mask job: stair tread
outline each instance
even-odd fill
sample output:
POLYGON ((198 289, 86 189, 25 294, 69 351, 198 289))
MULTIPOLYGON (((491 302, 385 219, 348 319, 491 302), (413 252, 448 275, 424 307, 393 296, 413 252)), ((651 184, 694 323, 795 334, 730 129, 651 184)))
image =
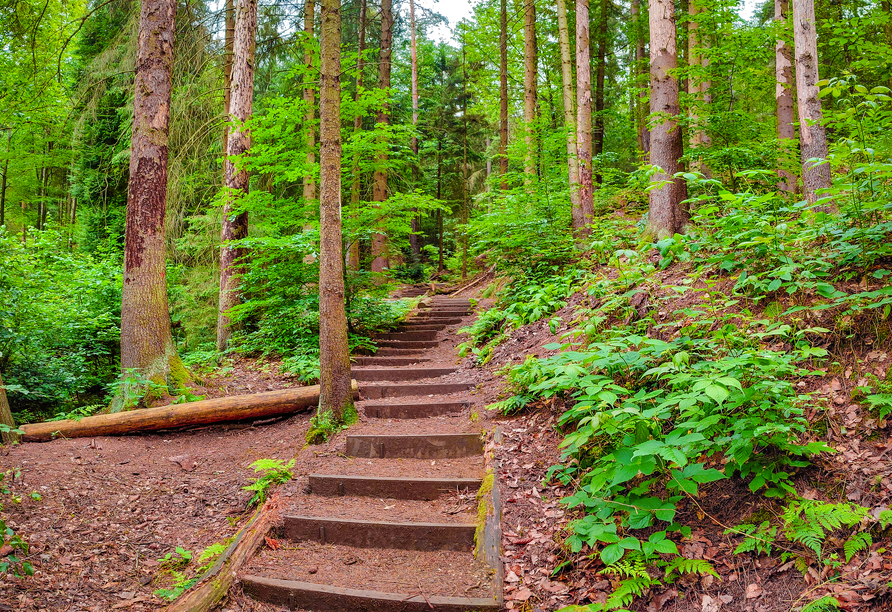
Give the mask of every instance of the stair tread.
POLYGON ((436 499, 428 501, 356 496, 341 496, 335 497, 304 494, 292 496, 281 513, 286 516, 316 517, 328 519, 368 523, 466 524, 474 522, 476 506, 473 502, 476 489, 470 494, 470 499, 463 499, 457 494, 448 492, 436 499))
POLYGON ((482 478, 484 474, 484 459, 482 455, 478 457, 465 457, 430 460, 405 458, 381 459, 372 459, 357 457, 335 456, 320 456, 314 462, 313 468, 318 472, 334 473, 349 475, 366 476, 372 473, 376 476, 403 478, 407 473, 431 477, 482 478))

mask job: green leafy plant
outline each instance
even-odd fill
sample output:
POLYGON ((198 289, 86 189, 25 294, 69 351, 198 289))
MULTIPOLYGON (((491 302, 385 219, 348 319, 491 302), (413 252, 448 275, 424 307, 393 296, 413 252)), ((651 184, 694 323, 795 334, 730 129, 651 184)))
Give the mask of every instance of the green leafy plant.
POLYGON ((266 500, 270 486, 288 483, 293 477, 291 470, 295 463, 294 459, 286 462, 276 459, 260 459, 250 465, 254 472, 263 474, 258 478, 254 479, 252 483, 241 489, 255 492, 248 503, 248 507, 261 504, 266 500))

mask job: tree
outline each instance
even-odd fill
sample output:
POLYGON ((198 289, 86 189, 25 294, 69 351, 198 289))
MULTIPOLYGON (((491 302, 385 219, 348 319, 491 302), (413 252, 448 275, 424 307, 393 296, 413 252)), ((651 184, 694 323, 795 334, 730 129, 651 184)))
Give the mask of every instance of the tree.
MULTIPOLYGON (((596 68, 596 80, 594 102, 594 112, 592 155, 597 156, 603 153, 605 136, 605 86, 607 62, 607 50, 609 34, 608 11, 610 4, 610 0, 601 0, 599 15, 600 27, 598 28, 596 68)), ((593 178, 594 183, 601 184, 602 178, 599 172, 593 178)))
POLYGON ((576 59, 577 81, 577 154, 579 170, 579 198, 583 221, 582 234, 586 233, 585 226, 590 224, 594 216, 593 197, 591 100, 591 81, 589 0, 576 0, 576 59))
MULTIPOLYGON (((15 423, 13 418, 1 375, 0 378, 0 425, 5 425, 11 429, 15 429, 15 423)), ((18 441, 20 435, 10 432, 0 432, 0 438, 4 444, 10 444, 18 441)))
POLYGON ((127 376, 110 408, 113 413, 127 408, 125 398, 140 394, 129 386, 143 387, 145 379, 165 386, 171 395, 187 383, 190 377, 178 354, 172 338, 167 294, 165 237, 165 226, 171 86, 176 0, 144 0, 141 7, 135 77, 134 105, 126 221, 121 323, 121 366, 124 373, 135 370, 141 381, 134 384, 133 377, 127 376))
POLYGON ((503 191, 508 189, 507 177, 508 167, 508 88, 507 19, 507 5, 506 0, 500 0, 500 36, 499 40, 500 60, 500 107, 499 132, 500 136, 499 149, 499 170, 501 177, 500 187, 503 191))
POLYGON ((682 232, 689 221, 689 213, 682 203, 687 197, 686 184, 683 179, 673 177, 680 169, 679 161, 683 155, 682 135, 677 122, 679 111, 679 82, 671 73, 677 68, 675 7, 673 0, 649 0, 649 17, 651 61, 651 140, 650 161, 657 169, 653 176, 653 180, 662 184, 649 190, 649 210, 645 236, 659 238, 682 232))
MULTIPOLYGON (((355 102, 359 102, 363 90, 364 82, 363 75, 366 38, 367 0, 360 0, 358 49, 356 85, 355 102)), ((361 154, 358 149, 354 154, 352 168, 351 195, 351 207, 358 207, 360 200, 361 176, 360 168, 361 154)), ((350 270, 359 270, 360 264, 360 246, 358 240, 353 240, 348 247, 347 265, 350 270)), ((358 109, 354 117, 354 133, 359 134, 362 130, 363 112, 358 109)))
POLYGON ((571 206, 572 226, 575 233, 581 232, 585 225, 579 194, 579 167, 577 157, 576 127, 573 74, 566 6, 566 0, 557 0, 558 29, 561 60, 562 88, 562 95, 566 141, 568 172, 571 206))
MULTIPOLYGON (((419 114, 418 115, 419 104, 418 81, 418 61, 416 33, 415 7, 414 0, 410 0, 410 42, 411 80, 412 114, 412 124, 413 128, 417 129, 419 114)), ((416 257, 420 254, 420 245, 419 236, 414 232, 418 232, 420 220, 417 216, 412 218, 412 233, 410 236, 410 244, 412 252, 416 257)), ((418 141, 417 135, 413 133, 411 146, 413 154, 417 157, 419 152, 418 141)))
POLYGON ((524 120, 526 137, 525 141, 526 147, 524 171, 528 178, 536 174, 535 130, 537 95, 537 52, 535 0, 525 0, 524 6, 524 120))
MULTIPOLYGON (((379 53, 379 89, 388 90, 391 84, 391 72, 393 24, 392 0, 381 0, 381 35, 379 53)), ((373 180, 373 202, 384 202, 388 195, 388 172, 386 167, 388 155, 383 151, 379 154, 373 180)), ((372 238, 372 272, 382 272, 388 267, 387 246, 386 236, 381 233, 375 233, 372 238)), ((390 104, 385 101, 378 114, 377 121, 380 126, 387 126, 390 121, 390 104)))
POLYGON ((320 142, 320 253, 319 292, 320 324, 320 388, 319 415, 331 413, 333 422, 343 423, 350 415, 353 406, 343 273, 341 222, 341 203, 340 62, 341 21, 340 0, 321 0, 320 142))
MULTIPOLYGON (((794 113, 794 108, 792 89, 792 66, 790 50, 783 38, 777 38, 775 49, 776 98, 777 134, 781 145, 792 143, 795 138, 794 113)), ((796 177, 786 169, 778 168, 778 175, 780 179, 779 188, 784 191, 793 193, 796 189, 796 177)), ((789 0, 774 0, 774 18, 781 25, 785 24, 789 7, 789 0)))
MULTIPOLYGON (((304 90, 304 100, 306 104, 307 151, 306 155, 307 167, 312 168, 315 164, 315 133, 314 129, 315 115, 315 93, 312 86, 306 86, 304 90)), ((306 37, 305 63, 308 75, 312 74, 314 55, 310 42, 314 34, 315 0, 305 0, 304 32, 306 37)), ((308 172, 304 178, 303 196, 306 201, 313 201, 316 197, 316 185, 312 174, 308 172)))
POLYGON ((825 130, 822 124, 822 110, 817 83, 819 79, 815 13, 813 0, 793 0, 793 16, 794 46, 796 57, 796 76, 798 109, 800 129, 800 147, 803 170, 803 181, 807 200, 813 204, 817 199, 817 191, 831 186, 830 166, 826 163, 815 164, 811 159, 827 159, 828 149, 825 130))
POLYGON ((250 135, 243 124, 251 117, 253 102, 254 68, 257 22, 257 0, 238 0, 236 7, 236 16, 233 51, 232 90, 230 101, 230 119, 235 124, 228 138, 226 161, 225 200, 221 233, 220 282, 217 328, 217 349, 222 351, 227 348, 231 335, 230 319, 227 312, 241 301, 239 268, 247 254, 246 249, 231 244, 247 237, 248 229, 248 213, 239 209, 239 201, 248 193, 250 176, 245 168, 246 157, 250 147, 250 135), (237 167, 234 158, 239 158, 237 167))

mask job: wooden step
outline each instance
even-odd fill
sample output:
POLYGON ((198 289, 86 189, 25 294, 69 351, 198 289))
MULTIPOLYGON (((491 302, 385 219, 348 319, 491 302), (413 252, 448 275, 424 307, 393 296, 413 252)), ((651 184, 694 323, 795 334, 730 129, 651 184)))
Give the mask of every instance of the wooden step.
POLYGON ((398 397, 444 395, 463 392, 475 388, 473 383, 445 383, 423 384, 418 384, 364 385, 360 386, 360 394, 365 399, 381 399, 391 397, 398 397))
POLYGON ((483 480, 475 478, 416 478, 310 474, 309 483, 312 494, 326 496, 352 496, 375 497, 390 499, 417 500, 434 500, 446 492, 467 490, 477 491, 483 480))
POLYGON ((383 347, 377 349, 375 356, 399 356, 406 357, 416 355, 420 355, 424 352, 419 349, 413 349, 395 348, 383 347))
POLYGON ((483 439, 480 433, 459 433, 455 434, 388 435, 347 435, 346 440, 346 455, 355 457, 378 458, 414 458, 423 459, 458 458, 483 454, 483 439))
POLYGON ((353 368, 351 374, 352 378, 358 381, 406 381, 442 377, 457 372, 458 368, 443 368, 424 367, 420 368, 399 368, 377 369, 353 368))
POLYGON ((283 580, 248 575, 241 578, 241 585, 245 593, 257 600, 294 609, 307 609, 325 612, 432 612, 451 612, 498 611, 501 607, 496 598, 473 598, 428 596, 421 594, 388 593, 330 586, 297 581, 283 580))
POLYGON ((412 331, 374 334, 373 339, 377 341, 384 340, 419 341, 432 341, 437 339, 437 330, 422 330, 420 331, 412 331))
POLYGON ((456 312, 432 310, 433 311, 424 311, 420 313, 418 318, 425 317, 431 319, 453 319, 467 316, 467 312, 462 313, 456 312))
POLYGON ((376 342, 376 344, 381 347, 391 348, 412 349, 423 349, 436 347, 439 343, 436 341, 412 341, 390 340, 381 340, 376 342))
POLYGON ((401 366, 414 365, 419 363, 430 362, 432 359, 419 357, 374 357, 363 356, 359 357, 354 357, 352 361, 354 365, 363 366, 401 366))
POLYGON ((474 545, 475 524, 451 523, 430 523, 388 522, 320 517, 284 516, 284 537, 295 541, 310 540, 328 544, 344 545, 360 548, 384 548, 423 551, 443 550, 460 551, 470 550, 474 545))
POLYGON ((395 331, 399 333, 405 332, 422 331, 441 331, 448 326, 444 324, 407 324, 398 326, 395 331))
POLYGON ((418 419, 459 413, 470 406, 470 402, 438 402, 436 403, 379 404, 364 405, 362 409, 365 415, 369 418, 392 419, 418 419))

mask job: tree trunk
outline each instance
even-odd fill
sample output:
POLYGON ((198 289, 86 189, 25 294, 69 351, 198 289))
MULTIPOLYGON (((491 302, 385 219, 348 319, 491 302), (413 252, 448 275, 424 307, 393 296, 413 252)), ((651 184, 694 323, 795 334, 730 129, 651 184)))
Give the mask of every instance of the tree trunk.
POLYGON ((679 85, 677 79, 669 73, 677 68, 675 7, 673 0, 650 0, 649 20, 651 47, 651 94, 650 107, 653 125, 651 136, 651 164, 660 167, 651 180, 668 182, 662 186, 649 191, 649 212, 645 236, 652 238, 661 238, 683 232, 689 221, 689 213, 682 203, 687 197, 686 184, 683 179, 674 179, 673 175, 680 170, 679 160, 683 155, 682 135, 677 122, 679 111, 679 85))
MULTIPOLYGON (((124 373, 135 369, 142 378, 167 387, 168 393, 175 394, 191 380, 179 356, 172 338, 167 295, 165 233, 169 122, 176 0, 143 0, 141 8, 137 56, 135 67, 135 90, 126 222, 121 324, 121 366, 124 373)), ((125 399, 144 392, 145 382, 131 383, 132 377, 127 375, 109 409, 114 413, 126 408, 125 399)))
POLYGON ((232 79, 232 93, 230 101, 230 120, 236 124, 229 136, 225 163, 226 173, 226 201, 224 206, 221 236, 220 284, 217 329, 217 350, 222 351, 227 348, 231 335, 231 328, 228 310, 240 303, 241 267, 247 254, 245 248, 232 246, 231 242, 246 238, 248 231, 248 212, 239 212, 239 202, 249 191, 249 174, 244 167, 250 147, 250 136, 243 124, 251 117, 253 101, 254 65, 257 23, 257 0, 237 0, 232 79), (231 159, 236 157, 240 157, 238 169, 231 159))
POLYGON ((340 58, 341 26, 340 0, 321 0, 320 138, 320 272, 319 281, 320 303, 320 385, 319 415, 331 412, 334 422, 341 423, 353 416, 353 397, 350 381, 351 369, 350 365, 344 287, 341 224, 341 183, 340 82, 341 62, 340 58))
MULTIPOLYGON (((308 202, 316 199, 316 185, 311 170, 315 164, 315 131, 314 127, 315 119, 315 94, 313 86, 304 87, 304 101, 307 105, 306 116, 307 140, 307 150, 306 161, 308 170, 304 178, 303 193, 304 200, 308 202)), ((314 0, 305 0, 304 31, 306 35, 305 62, 307 69, 307 77, 313 73, 313 64, 314 56, 311 44, 314 32, 315 4, 314 0)))
POLYGON ((465 39, 463 34, 462 39, 462 68, 463 72, 462 89, 463 153, 462 169, 463 188, 462 192, 463 202, 461 220, 463 228, 462 243, 462 279, 464 280, 467 276, 468 249, 469 245, 467 224, 469 219, 470 209, 468 174, 468 120, 467 103, 468 99, 467 86, 468 80, 465 39))
MULTIPOLYGON (((778 39, 776 43, 776 86, 777 126, 778 138, 782 148, 787 148, 792 144, 795 138, 792 68, 791 55, 790 50, 783 39, 778 39)), ((778 169, 778 175, 780 179, 779 188, 783 191, 791 193, 796 192, 796 175, 785 169, 778 169)), ((775 20, 782 23, 786 21, 789 9, 789 0, 775 0, 775 20)))
POLYGON ((586 227, 592 222, 594 214, 593 202, 592 151, 591 86, 589 0, 576 0, 576 58, 577 80, 577 154, 579 169, 579 196, 583 225, 580 235, 587 235, 586 227))
MULTIPOLYGON (((597 48, 597 63, 595 97, 595 111, 593 127, 593 157, 602 154, 604 149, 605 129, 604 113, 605 109, 605 87, 607 44, 609 35, 608 16, 609 0, 601 0, 599 17, 600 21, 597 48)), ((594 182, 599 185, 603 182, 600 172, 594 176, 594 182)))
MULTIPOLYGON (((0 376, 0 424, 10 427, 11 429, 15 429, 15 423, 11 411, 4 385, 3 384, 2 376, 0 376)), ((19 434, 8 432, 3 432, 0 436, 4 444, 16 443, 19 439, 19 434)))
MULTIPOLYGON (((365 50, 366 34, 367 4, 366 0, 361 0, 359 18, 359 32, 357 70, 355 99, 358 104, 360 100, 364 81, 363 75, 364 63, 363 55, 365 50)), ((355 151, 353 159, 351 189, 351 206, 355 209, 360 201, 361 174, 360 169, 361 156, 359 151, 355 151)), ((359 270, 360 264, 360 247, 359 240, 355 239, 348 246, 347 267, 352 270, 359 270)), ((359 110, 354 118, 354 133, 358 134, 362 129, 363 114, 359 110)))
POLYGON ((508 169, 508 87, 507 83, 508 75, 507 50, 507 5, 506 0, 501 0, 500 5, 500 122, 499 169, 501 177, 500 189, 504 191, 508 189, 507 175, 508 169))
POLYGON ((524 106, 525 142, 526 146, 524 171, 527 178, 527 184, 530 185, 530 178, 536 174, 535 153, 535 134, 537 91, 537 49, 535 0, 524 0, 524 106))
POLYGON ((825 131, 822 122, 822 110, 818 86, 818 60, 815 27, 816 23, 813 0, 793 0, 793 13, 794 47, 796 55, 796 77, 800 132, 800 146, 803 169, 803 181, 807 200, 814 205, 817 199, 817 190, 831 187, 830 164, 824 163, 816 166, 807 161, 814 158, 827 159, 828 149, 825 131))
POLYGON ((631 15, 634 22, 635 40, 635 62, 634 73, 637 78, 637 98, 635 106, 635 119, 639 150, 641 151, 645 161, 649 160, 650 146, 650 133, 647 121, 647 109, 648 87, 646 73, 646 65, 647 55, 644 31, 640 9, 640 0, 632 0, 631 7, 631 15))
MULTIPOLYGON (((414 0, 410 0, 411 57, 411 86, 412 108, 412 122, 413 128, 417 128, 419 115, 418 113, 419 105, 417 51, 416 30, 414 0)), ((420 220, 417 216, 413 216, 411 223, 410 246, 413 254, 417 257, 420 255, 420 243, 419 236, 415 233, 419 230, 420 220)), ((411 144, 413 153, 416 159, 413 165, 413 174, 417 174, 418 153, 419 151, 417 136, 413 134, 411 144)))
POLYGON ((228 148, 229 120, 230 114, 232 75, 233 50, 235 27, 235 17, 234 0, 226 0, 224 5, 225 21, 224 58, 224 112, 226 117, 227 123, 224 129, 222 148, 224 159, 224 185, 225 183, 225 158, 228 148))
POLYGON ((585 224, 579 197, 579 169, 577 155, 575 108, 573 74, 568 21, 566 7, 566 0, 557 0, 557 5, 559 40, 561 58, 562 96, 564 115, 564 127, 566 134, 566 144, 568 164, 568 176, 571 204, 572 226, 574 233, 581 231, 585 224))
MULTIPOLYGON (((391 84, 391 70, 393 25, 392 0, 381 0, 381 35, 379 55, 379 88, 383 90, 389 89, 391 84)), ((388 191, 388 173, 386 167, 388 156, 386 152, 381 152, 378 157, 378 167, 374 173, 373 196, 373 202, 383 202, 387 199, 388 191)), ((387 252, 388 247, 386 236, 380 233, 375 233, 372 238, 372 272, 380 273, 389 267, 387 252)), ((377 122, 382 125, 389 125, 390 117, 389 103, 385 103, 378 114, 377 122)))
POLYGON ((11 130, 7 136, 7 145, 6 158, 4 162, 4 167, 2 179, 2 184, 0 184, 0 228, 5 224, 5 213, 7 196, 8 180, 9 158, 10 152, 11 130))

